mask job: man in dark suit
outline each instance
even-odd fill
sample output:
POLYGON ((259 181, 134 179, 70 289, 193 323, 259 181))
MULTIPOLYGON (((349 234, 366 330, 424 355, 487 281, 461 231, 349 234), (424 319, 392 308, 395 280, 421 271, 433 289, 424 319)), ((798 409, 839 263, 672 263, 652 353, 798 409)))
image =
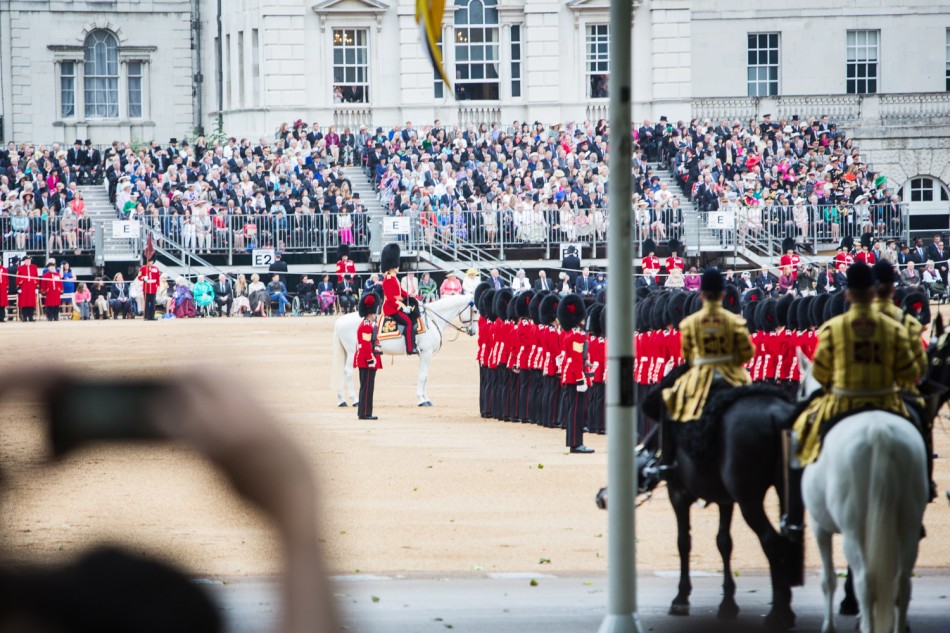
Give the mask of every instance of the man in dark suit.
POLYGON ((500 290, 506 286, 503 280, 500 278, 498 269, 492 269, 490 272, 490 277, 488 281, 491 285, 492 289, 500 290))
POLYGON ((914 245, 909 252, 909 259, 916 264, 924 264, 927 260, 927 256, 926 249, 921 238, 916 238, 914 245))
POLYGON ((345 274, 342 281, 337 284, 336 293, 339 299, 341 308, 345 314, 353 311, 358 301, 358 293, 351 274, 345 274))
POLYGON ((583 297, 592 296, 594 280, 590 275, 589 267, 584 267, 580 275, 575 278, 574 283, 574 288, 575 292, 583 297))
POLYGON ((217 281, 214 286, 214 300, 217 310, 218 316, 228 316, 231 312, 233 300, 232 284, 225 274, 220 274, 217 281))
POLYGON ((103 166, 102 156, 99 150, 94 147, 90 139, 86 139, 83 158, 81 165, 82 174, 85 182, 92 184, 99 184, 102 179, 101 175, 103 166))
POLYGON ((269 265, 268 272, 271 273, 278 273, 281 281, 286 284, 286 279, 288 271, 288 267, 286 262, 282 260, 282 256, 280 253, 276 253, 274 262, 269 265))
POLYGON ((637 281, 636 284, 637 288, 645 287, 648 288, 653 289, 658 287, 654 275, 650 274, 644 274, 637 277, 637 281))
POLYGON ((553 280, 547 278, 546 272, 543 269, 538 272, 539 277, 534 283, 534 287, 536 291, 547 290, 553 292, 554 288, 553 280))

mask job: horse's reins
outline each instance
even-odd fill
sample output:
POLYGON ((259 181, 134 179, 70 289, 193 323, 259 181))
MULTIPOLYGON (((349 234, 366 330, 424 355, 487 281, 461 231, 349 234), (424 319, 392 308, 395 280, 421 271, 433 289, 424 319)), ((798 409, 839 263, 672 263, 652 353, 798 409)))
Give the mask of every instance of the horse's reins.
MULTIPOLYGON (((470 301, 467 305, 459 310, 451 319, 447 319, 435 312, 431 312, 431 315, 437 318, 447 325, 454 329, 460 333, 467 333, 465 328, 455 325, 454 320, 459 317, 467 309, 471 309, 474 303, 470 301)), ((424 304, 420 304, 420 310, 422 314, 428 316, 430 311, 424 307, 424 304)), ((440 339, 441 337, 441 329, 440 331, 440 339)))

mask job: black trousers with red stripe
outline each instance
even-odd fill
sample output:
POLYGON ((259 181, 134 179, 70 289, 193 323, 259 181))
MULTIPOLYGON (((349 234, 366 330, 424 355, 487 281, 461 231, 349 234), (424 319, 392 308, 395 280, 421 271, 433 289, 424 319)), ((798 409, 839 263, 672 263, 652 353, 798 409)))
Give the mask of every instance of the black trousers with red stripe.
POLYGON ((415 336, 413 322, 411 318, 406 313, 401 311, 397 311, 392 316, 397 322, 405 327, 405 336, 407 353, 412 354, 415 348, 415 336))
POLYGON ((510 369, 509 371, 508 386, 506 394, 506 403, 505 420, 519 421, 520 399, 520 386, 523 379, 523 372, 510 369))
POLYGON ((605 383, 600 382, 591 384, 587 393, 587 419, 589 432, 601 434, 605 433, 605 383))
POLYGON ((502 421, 505 417, 507 402, 507 394, 506 390, 508 382, 508 377, 509 373, 506 365, 500 364, 495 370, 494 383, 492 393, 491 416, 502 421))
POLYGON ((559 425, 558 414, 558 402, 559 392, 558 388, 559 380, 559 376, 556 375, 552 376, 542 376, 541 383, 539 413, 540 424, 546 427, 555 427, 559 425))
POLYGON ((372 416, 373 414, 373 402, 375 383, 375 379, 377 371, 375 368, 359 368, 359 377, 360 381, 358 411, 358 417, 362 418, 372 416))
POLYGON ((587 423, 586 417, 587 409, 587 392, 577 392, 577 384, 562 385, 559 411, 561 422, 566 430, 566 446, 573 448, 583 444, 584 429, 587 423))
POLYGON ((486 410, 488 399, 487 389, 488 383, 488 368, 483 365, 479 365, 479 410, 482 417, 486 417, 486 410))
POLYGON ((517 417, 524 421, 535 421, 533 409, 534 394, 537 375, 537 370, 529 369, 522 369, 520 376, 520 386, 517 417))

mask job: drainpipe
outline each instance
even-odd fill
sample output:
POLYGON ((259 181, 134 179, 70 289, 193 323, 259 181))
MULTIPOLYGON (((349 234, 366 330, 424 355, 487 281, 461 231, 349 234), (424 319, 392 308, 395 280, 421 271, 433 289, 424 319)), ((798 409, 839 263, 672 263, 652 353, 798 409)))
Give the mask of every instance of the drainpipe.
POLYGON ((217 105, 217 124, 215 132, 220 133, 223 129, 223 106, 224 98, 223 89, 224 85, 223 60, 223 39, 222 16, 222 0, 217 0, 216 24, 217 28, 217 44, 215 53, 216 57, 217 105))
POLYGON ((192 0, 191 19, 191 35, 193 82, 192 90, 194 116, 193 121, 193 127, 197 135, 204 135, 202 108, 203 84, 201 47, 201 25, 200 0, 192 0))

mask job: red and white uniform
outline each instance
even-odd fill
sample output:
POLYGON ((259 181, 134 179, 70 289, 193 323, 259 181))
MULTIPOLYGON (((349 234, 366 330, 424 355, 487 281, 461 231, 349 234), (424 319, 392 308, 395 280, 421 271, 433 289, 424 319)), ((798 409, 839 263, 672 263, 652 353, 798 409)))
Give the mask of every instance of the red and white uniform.
POLYGON ((665 260, 664 265, 668 274, 673 268, 677 268, 685 272, 685 265, 683 259, 679 257, 670 256, 665 260))
POLYGON ((355 275, 356 271, 355 262, 348 258, 346 260, 342 259, 336 263, 336 269, 338 283, 343 281, 344 274, 348 274, 355 275))
POLYGON ((873 252, 869 250, 870 251, 861 251, 855 255, 854 260, 858 262, 862 262, 872 267, 876 262, 876 257, 873 252))
POLYGON ((791 267, 792 278, 797 280, 797 274, 801 259, 797 253, 792 253, 791 255, 787 254, 782 256, 780 259, 780 267, 791 267))
POLYGON ((381 355, 373 353, 373 322, 368 319, 362 319, 357 330, 357 347, 353 362, 353 368, 367 368, 377 370, 382 369, 381 355), (370 359, 375 359, 375 365, 369 365, 370 359))
MULTIPOLYGON (((652 271, 655 273, 659 273, 661 266, 660 261, 657 257, 653 256, 642 257, 641 263, 641 267, 644 274, 648 271, 652 271)), ((655 280, 658 281, 658 275, 655 280)))
POLYGON ((9 280, 8 269, 0 264, 0 308, 6 308, 9 304, 9 280))
POLYGON ((834 264, 835 270, 838 270, 841 264, 845 264, 846 268, 851 266, 854 262, 854 258, 851 254, 839 252, 835 255, 834 260, 834 264))
POLYGON ((606 376, 606 339, 602 337, 589 337, 588 346, 588 363, 593 369, 593 376, 588 380, 589 384, 600 383, 604 383, 606 376))
POLYGON ((161 272, 159 268, 153 265, 142 265, 140 269, 137 279, 142 281, 143 294, 150 295, 157 294, 161 277, 161 272))
POLYGON ((33 308, 37 307, 37 299, 36 294, 40 279, 40 275, 37 266, 31 264, 27 265, 20 265, 17 270, 16 282, 18 291, 17 305, 21 308, 33 308))
POLYGON ((585 332, 576 329, 562 333, 562 351, 564 355, 561 368, 561 385, 576 385, 585 380, 584 371, 584 361, 583 357, 584 345, 587 336, 585 332))
POLYGON ((407 297, 400 284, 396 276, 392 275, 385 278, 382 284, 385 299, 383 305, 383 315, 390 316, 400 311, 397 301, 404 301, 407 297))
POLYGON ((43 303, 44 307, 60 307, 62 302, 61 298, 63 289, 62 278, 59 272, 52 270, 46 270, 41 278, 40 289, 43 296, 43 303))
POLYGON ((478 318, 477 353, 477 361, 480 366, 487 366, 487 349, 490 343, 492 335, 491 332, 491 322, 485 317, 480 314, 478 318))

